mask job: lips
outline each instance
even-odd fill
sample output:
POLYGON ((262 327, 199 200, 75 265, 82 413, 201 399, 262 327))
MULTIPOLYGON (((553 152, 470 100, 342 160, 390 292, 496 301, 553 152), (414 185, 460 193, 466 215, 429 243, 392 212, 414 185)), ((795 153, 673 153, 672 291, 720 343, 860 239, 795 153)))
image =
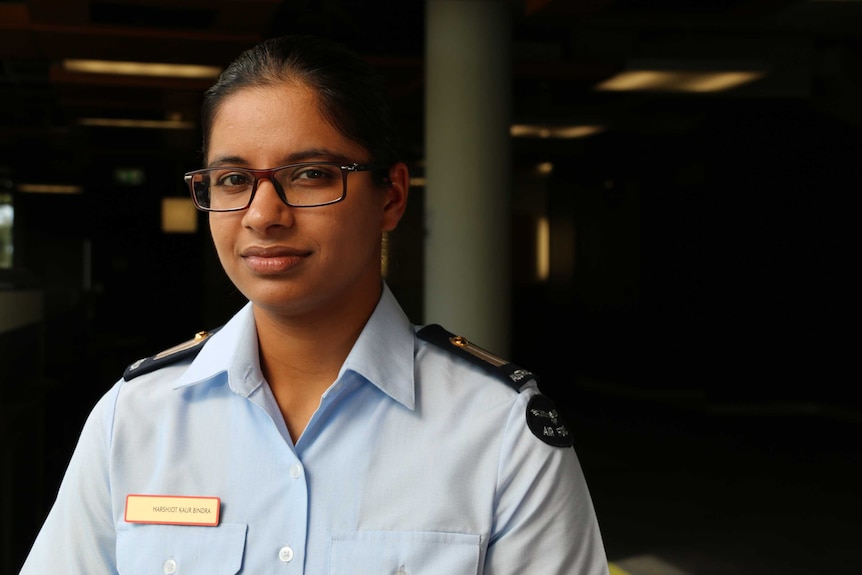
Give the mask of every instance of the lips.
POLYGON ((244 249, 240 254, 248 267, 254 272, 267 275, 282 273, 294 268, 300 264, 311 253, 309 252, 281 246, 265 247, 254 246, 244 249))

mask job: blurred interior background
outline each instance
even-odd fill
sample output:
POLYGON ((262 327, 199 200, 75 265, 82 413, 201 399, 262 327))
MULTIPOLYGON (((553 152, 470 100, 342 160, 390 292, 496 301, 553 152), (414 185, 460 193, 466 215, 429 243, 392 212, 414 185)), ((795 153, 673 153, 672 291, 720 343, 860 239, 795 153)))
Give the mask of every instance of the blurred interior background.
MULTIPOLYGON (((862 2, 851 0, 506 0, 511 10, 511 165, 511 220, 511 329, 511 360, 536 372, 570 418, 615 569, 630 573, 824 573, 857 568, 858 504, 860 399, 854 389, 856 302, 854 218, 862 165, 862 2)), ((200 166, 198 112, 202 92, 231 58, 263 38, 289 32, 322 34, 346 42, 383 71, 404 133, 414 180, 409 211, 392 245, 386 277, 414 322, 423 323, 425 118, 425 1, 277 0, 0 0, 0 393, 3 469, 0 479, 0 573, 16 572, 49 506, 88 409, 130 363, 221 324, 244 302, 223 275, 211 245, 205 217, 193 212, 181 174, 200 166), (199 76, 179 77, 160 71, 93 68, 103 61, 195 65, 199 76)))

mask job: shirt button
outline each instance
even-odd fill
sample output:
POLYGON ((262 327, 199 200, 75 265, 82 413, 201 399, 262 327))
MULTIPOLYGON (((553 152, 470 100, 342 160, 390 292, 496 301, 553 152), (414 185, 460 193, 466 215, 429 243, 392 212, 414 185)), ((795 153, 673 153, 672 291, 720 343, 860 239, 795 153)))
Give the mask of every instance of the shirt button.
POLYGON ((404 565, 400 566, 395 575, 409 575, 409 572, 405 569, 404 565))
POLYGON ((295 479, 299 478, 301 476, 302 470, 302 466, 299 464, 296 464, 292 465, 289 472, 291 477, 295 479))
POLYGON ((163 565, 163 570, 165 574, 169 575, 173 575, 177 570, 177 565, 176 561, 172 559, 167 559, 163 565))
POLYGON ((294 552, 290 546, 283 546, 279 551, 279 558, 282 562, 287 563, 291 561, 294 556, 294 552))

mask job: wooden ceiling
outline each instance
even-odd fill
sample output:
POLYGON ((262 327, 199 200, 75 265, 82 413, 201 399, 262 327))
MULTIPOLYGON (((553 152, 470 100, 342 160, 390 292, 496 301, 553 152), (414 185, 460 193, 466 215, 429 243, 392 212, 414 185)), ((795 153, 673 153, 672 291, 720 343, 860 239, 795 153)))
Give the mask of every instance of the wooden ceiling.
MULTIPOLYGON (((201 93, 211 81, 122 76, 95 76, 64 71, 60 62, 69 58, 223 65, 241 50, 266 37, 286 32, 317 32, 343 40, 380 66, 389 78, 392 95, 417 155, 422 156, 424 3, 420 0, 385 1, 305 0, 0 0, 0 176, 8 180, 74 177, 110 163, 127 163, 131 157, 192 167, 199 136, 194 130, 122 130, 80 126, 79 118, 100 117, 196 120, 201 93)), ((520 0, 510 2, 513 15, 515 120, 566 123, 596 119, 621 134, 684 134, 718 107, 741 106, 753 102, 796 101, 815 124, 821 116, 856 129, 862 124, 862 63, 862 1, 723 0, 520 0), (598 93, 593 86, 636 61, 682 62, 710 67, 751 62, 769 71, 766 79, 720 98, 598 93)))

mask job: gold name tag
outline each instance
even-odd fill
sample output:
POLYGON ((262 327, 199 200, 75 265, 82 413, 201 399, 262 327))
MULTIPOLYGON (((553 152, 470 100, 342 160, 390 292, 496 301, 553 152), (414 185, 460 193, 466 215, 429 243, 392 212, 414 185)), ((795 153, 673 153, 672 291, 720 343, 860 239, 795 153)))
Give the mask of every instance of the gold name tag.
POLYGON ((131 523, 167 524, 178 525, 209 526, 217 526, 219 521, 220 498, 214 497, 128 494, 126 499, 125 516, 125 521, 131 523))

